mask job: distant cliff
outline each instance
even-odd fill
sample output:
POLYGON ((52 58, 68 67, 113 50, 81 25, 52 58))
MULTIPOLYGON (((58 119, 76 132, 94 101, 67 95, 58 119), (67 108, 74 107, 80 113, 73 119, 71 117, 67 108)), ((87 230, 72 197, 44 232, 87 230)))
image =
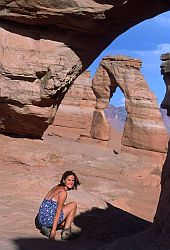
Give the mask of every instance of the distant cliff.
MULTIPOLYGON (((126 118, 127 114, 126 110, 124 106, 116 107, 110 104, 109 105, 104 111, 107 118, 110 124, 110 126, 118 130, 119 131, 123 131, 126 118)), ((167 111, 165 109, 161 109, 160 107, 160 111, 162 115, 165 126, 170 136, 170 117, 167 116, 167 111)))

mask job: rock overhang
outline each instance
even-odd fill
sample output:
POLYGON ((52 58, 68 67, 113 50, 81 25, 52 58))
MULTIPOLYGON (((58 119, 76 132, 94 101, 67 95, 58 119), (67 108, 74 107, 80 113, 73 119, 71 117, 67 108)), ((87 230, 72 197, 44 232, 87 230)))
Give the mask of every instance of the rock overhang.
POLYGON ((170 0, 162 1, 158 0, 149 2, 145 0, 136 1, 132 0, 125 1, 125 0, 116 1, 97 0, 93 1, 93 0, 84 1, 80 0, 70 1, 71 0, 53 1, 54 0, 46 1, 42 0, 36 1, 31 0, 15 1, 3 0, 0 4, 0 19, 11 20, 21 23, 37 25, 53 25, 65 29, 73 30, 78 32, 95 35, 100 34, 107 34, 113 38, 115 32, 117 36, 129 28, 142 21, 169 10, 170 0))

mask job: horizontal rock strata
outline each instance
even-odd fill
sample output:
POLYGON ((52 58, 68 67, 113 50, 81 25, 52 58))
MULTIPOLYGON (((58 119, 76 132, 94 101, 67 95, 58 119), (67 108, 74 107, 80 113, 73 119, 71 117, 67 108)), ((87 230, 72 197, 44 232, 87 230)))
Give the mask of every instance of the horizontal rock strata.
POLYGON ((92 89, 92 81, 90 77, 90 72, 86 71, 80 75, 75 81, 66 94, 58 109, 53 125, 50 125, 46 132, 65 137, 75 139, 75 140, 79 139, 92 138, 90 133, 93 116, 94 108, 95 110, 96 98, 92 89))
POLYGON ((91 0, 87 1, 77 0, 47 1, 41 0, 37 1, 29 0, 18 1, 4 0, 0 2, 0 86, 1 90, 0 99, 1 106, 0 110, 1 114, 0 121, 0 132, 22 136, 41 138, 48 125, 53 122, 57 109, 65 94, 78 75, 88 67, 101 51, 105 48, 118 36, 127 30, 131 27, 144 20, 152 17, 169 9, 169 0, 163 1, 159 0, 151 1, 142 0, 138 1, 131 0, 111 1, 91 0))
POLYGON ((161 162, 164 158, 165 154, 167 151, 168 137, 157 102, 155 95, 151 92, 149 88, 140 71, 141 65, 141 61, 137 59, 133 59, 129 57, 121 56, 117 56, 113 57, 107 57, 103 58, 97 71, 93 79, 93 90, 97 97, 96 110, 102 110, 108 105, 110 98, 115 92, 117 87, 120 87, 125 96, 126 102, 127 117, 122 138, 122 152, 133 152, 134 154, 134 149, 138 149, 135 152, 141 154, 141 152, 147 155, 149 154, 148 151, 153 152, 158 152, 158 156, 160 156, 161 162))

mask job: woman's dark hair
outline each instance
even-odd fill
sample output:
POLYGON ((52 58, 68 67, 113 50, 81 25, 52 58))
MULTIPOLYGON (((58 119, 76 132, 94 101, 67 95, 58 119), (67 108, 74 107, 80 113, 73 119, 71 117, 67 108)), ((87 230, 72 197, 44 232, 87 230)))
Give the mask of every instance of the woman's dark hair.
POLYGON ((58 186, 65 186, 65 180, 68 176, 73 175, 75 179, 74 185, 72 189, 77 189, 77 186, 81 184, 79 181, 78 177, 76 175, 73 171, 66 171, 62 176, 62 177, 58 186))

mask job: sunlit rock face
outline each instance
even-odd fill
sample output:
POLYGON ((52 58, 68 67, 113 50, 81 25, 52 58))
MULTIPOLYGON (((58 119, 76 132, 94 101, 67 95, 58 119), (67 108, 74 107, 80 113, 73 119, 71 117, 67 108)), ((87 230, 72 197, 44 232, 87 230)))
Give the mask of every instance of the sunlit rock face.
POLYGON ((0 56, 1 60, 0 77, 0 102, 1 100, 0 111, 1 115, 0 120, 0 128, 1 132, 12 133, 17 134, 22 136, 41 137, 44 131, 53 120, 55 116, 57 108, 63 96, 64 89, 67 89, 71 82, 77 75, 81 67, 81 63, 75 53, 65 45, 63 39, 67 39, 67 35, 54 34, 50 29, 43 30, 43 32, 38 28, 30 27, 25 31, 26 27, 19 25, 15 27, 11 24, 6 24, 2 23, 0 30, 0 56))
POLYGON ((146 19, 161 13, 169 9, 168 1, 136 1, 132 0, 126 1, 114 1, 90 0, 86 1, 76 0, 46 1, 42 0, 36 1, 22 1, 2 0, 0 3, 0 100, 0 133, 11 133, 16 135, 40 138, 46 129, 53 121, 58 107, 69 87, 80 73, 90 65, 97 55, 119 35, 138 23, 146 19))
MULTIPOLYGON (((64 137, 73 139, 79 141, 83 142, 94 143, 103 146, 107 146, 110 138, 110 126, 106 118, 103 110, 96 110, 96 97, 93 91, 93 87, 92 85, 93 81, 88 71, 84 71, 74 82, 74 84, 70 87, 68 91, 65 95, 57 111, 53 124, 49 126, 45 133, 64 137)), ((105 92, 103 83, 99 88, 102 88, 103 92, 105 92)))
POLYGON ((89 140, 91 137, 90 133, 93 116, 93 113, 95 109, 96 102, 96 98, 93 92, 92 87, 92 80, 90 76, 90 72, 85 71, 75 80, 73 85, 69 89, 61 103, 58 109, 56 114, 55 119, 52 125, 50 125, 46 131, 46 133, 60 136, 77 140, 89 140))
POLYGON ((122 151, 136 154, 157 155, 154 153, 158 152, 157 157, 163 160, 166 152, 167 152, 168 137, 157 102, 155 95, 150 90, 140 71, 141 65, 141 61, 137 59, 133 59, 129 57, 121 56, 117 56, 113 57, 104 57, 93 79, 93 89, 97 99, 96 110, 102 110, 108 106, 110 98, 119 86, 125 96, 126 102, 127 117, 122 138, 122 151))
MULTIPOLYGON (((120 250, 129 249, 133 250, 138 249, 159 250, 160 249, 169 250, 170 248, 170 190, 170 144, 169 142, 167 156, 163 166, 162 172, 161 185, 161 192, 157 209, 153 224, 150 229, 136 235, 120 239, 116 242, 112 244, 104 249, 111 250, 120 250)), ((163 62, 161 66, 161 72, 164 78, 166 86, 167 86, 166 90, 165 97, 162 103, 162 107, 166 107, 168 116, 170 112, 168 97, 169 95, 168 89, 169 83, 169 78, 170 66, 169 62, 170 54, 168 53, 161 56, 163 62)))

